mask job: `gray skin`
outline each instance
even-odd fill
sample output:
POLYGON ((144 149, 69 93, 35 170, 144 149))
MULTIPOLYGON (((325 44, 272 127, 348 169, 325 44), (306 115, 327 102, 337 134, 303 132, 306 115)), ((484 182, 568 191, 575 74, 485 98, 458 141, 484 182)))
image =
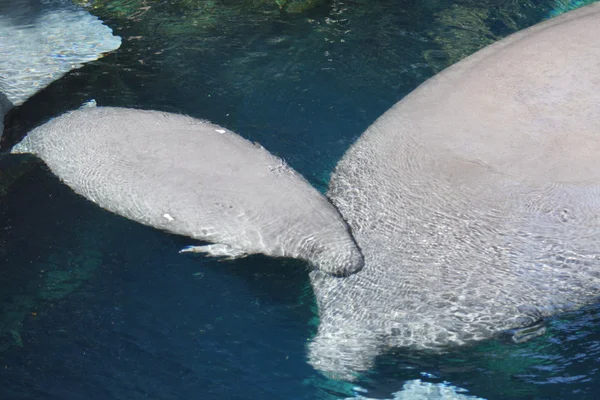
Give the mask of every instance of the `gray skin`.
POLYGON ((260 253, 270 256, 299 258, 305 260, 326 273, 343 276, 361 270, 364 260, 339 212, 311 185, 281 159, 270 154, 263 148, 219 126, 189 117, 164 112, 104 107, 93 108, 87 107, 63 115, 30 132, 22 142, 13 148, 12 153, 32 153, 42 158, 51 170, 76 192, 112 212, 149 226, 215 244, 185 249, 231 258, 260 253))
POLYGON ((365 257, 365 268, 359 273, 344 279, 333 279, 315 270, 310 276, 320 311, 320 324, 317 335, 309 345, 309 360, 316 368, 349 378, 353 372, 368 369, 375 357, 390 346, 442 351, 449 346, 475 342, 507 330, 535 325, 544 317, 597 300, 600 284, 600 44, 600 4, 595 4, 524 30, 486 48, 428 80, 374 122, 338 163, 327 194, 346 219, 365 257))
MULTIPOLYGON (((364 270, 345 278, 335 278, 325 272, 344 270, 343 257, 333 257, 334 264, 309 273, 320 311, 319 331, 309 345, 309 360, 317 369, 346 378, 370 367, 373 359, 387 348, 397 346, 438 351, 492 337, 503 331, 534 326, 547 316, 595 301, 600 284, 600 168, 600 3, 564 15, 521 32, 488 47, 430 79, 378 119, 344 155, 331 180, 328 195, 348 223, 365 259, 364 270)), ((281 161, 229 132, 216 137, 216 125, 166 114, 100 108, 94 111, 78 111, 57 119, 31 133, 16 151, 35 151, 71 187, 105 207, 138 221, 169 230, 164 214, 171 214, 181 233, 243 247, 257 246, 259 235, 268 246, 252 248, 267 254, 299 246, 285 255, 293 256, 307 248, 297 243, 319 243, 322 252, 360 259, 343 221, 323 198, 281 161)), ((308 248, 303 257, 310 259, 314 250, 308 248)))
POLYGON ((111 29, 103 24, 99 19, 74 4, 69 0, 0 0, 0 48, 3 54, 0 60, 0 136, 2 135, 4 115, 14 106, 18 106, 38 91, 50 84, 72 69, 80 67, 83 63, 95 60, 120 46, 120 38, 113 35, 111 29))

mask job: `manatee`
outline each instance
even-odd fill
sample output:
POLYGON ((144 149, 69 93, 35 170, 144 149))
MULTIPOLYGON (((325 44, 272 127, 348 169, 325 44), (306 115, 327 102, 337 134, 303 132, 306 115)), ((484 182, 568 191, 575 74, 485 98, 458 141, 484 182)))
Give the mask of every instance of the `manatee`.
POLYGON ((187 250, 232 258, 261 253, 270 256, 304 259, 327 274, 344 275, 353 273, 363 268, 364 260, 344 220, 332 204, 280 158, 273 156, 261 146, 245 139, 222 127, 186 116, 162 112, 108 107, 84 107, 56 118, 30 132, 21 143, 12 148, 12 152, 32 153, 42 158, 51 170, 76 192, 112 212, 147 225, 170 232, 213 243, 205 246, 195 246, 187 250))
POLYGON ((497 42, 431 78, 377 119, 346 153, 335 168, 327 195, 333 207, 282 161, 223 128, 186 117, 157 112, 104 108, 74 111, 35 129, 12 151, 37 153, 66 184, 101 206, 136 221, 218 244, 223 253, 261 253, 306 258, 318 267, 309 274, 319 308, 320 322, 317 334, 308 346, 309 363, 322 371, 346 378, 369 368, 376 356, 393 347, 441 352, 452 346, 469 344, 511 331, 516 342, 542 332, 544 318, 597 300, 600 279, 600 119, 600 3, 559 16, 497 42), (315 253, 322 254, 321 262, 313 260, 315 253))
POLYGON ((96 17, 66 0, 0 0, 0 47, 4 55, 0 58, 0 137, 2 133, 4 116, 14 106, 18 106, 31 96, 72 69, 81 67, 84 63, 98 59, 104 54, 118 48, 121 43, 120 37, 113 35, 112 30, 96 17))
MULTIPOLYGON (((388 347, 438 351, 492 337, 504 331, 531 327, 531 333, 544 331, 539 322, 553 314, 597 300, 600 284, 600 44, 600 3, 562 15, 507 37, 461 61, 425 82, 376 120, 351 147, 336 166, 327 195, 346 219, 365 258, 365 269, 344 279, 333 279, 317 271, 310 274, 321 317, 317 335, 309 345, 309 361, 319 369, 344 376, 369 368, 374 358, 388 347)), ((527 330, 516 331, 515 341, 528 337, 527 330)))

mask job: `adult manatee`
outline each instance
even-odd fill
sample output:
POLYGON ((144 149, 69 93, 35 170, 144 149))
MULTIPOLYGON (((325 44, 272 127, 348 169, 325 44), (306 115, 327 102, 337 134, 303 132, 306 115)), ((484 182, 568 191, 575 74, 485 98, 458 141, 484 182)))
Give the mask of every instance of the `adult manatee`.
POLYGON ((31 151, 43 158, 53 171, 78 192, 117 213, 165 230, 174 222, 182 228, 177 232, 226 244, 226 249, 255 249, 271 255, 300 243, 316 244, 322 254, 334 254, 326 266, 309 274, 320 310, 320 327, 309 347, 310 361, 319 369, 346 376, 369 367, 375 356, 391 345, 436 350, 484 339, 506 330, 535 326, 546 316, 596 300, 600 280, 600 169, 600 5, 592 5, 520 32, 481 51, 432 78, 378 119, 347 152, 334 171, 328 195, 349 225, 366 262, 363 271, 340 279, 325 272, 352 272, 358 269, 340 260, 360 260, 341 216, 285 164, 230 132, 211 124, 169 114, 117 109, 80 110, 58 118, 32 132, 14 151, 31 151), (267 240, 276 246, 252 247, 267 240))
POLYGON ((364 271, 344 279, 333 279, 317 271, 310 273, 320 312, 320 327, 310 346, 310 361, 318 368, 340 374, 367 368, 384 347, 397 346, 437 350, 490 337, 502 331, 534 325, 551 314, 596 300, 600 283, 600 64, 600 3, 565 14, 513 35, 482 50, 427 81, 374 122, 338 163, 327 194, 346 219, 366 259, 364 271))
POLYGON ((74 68, 80 67, 83 63, 95 60, 107 52, 117 49, 121 43, 119 36, 113 36, 111 29, 103 24, 99 19, 76 6, 69 0, 0 0, 0 48, 2 52, 0 59, 0 137, 2 133, 4 116, 14 106, 18 106, 35 93, 74 68))

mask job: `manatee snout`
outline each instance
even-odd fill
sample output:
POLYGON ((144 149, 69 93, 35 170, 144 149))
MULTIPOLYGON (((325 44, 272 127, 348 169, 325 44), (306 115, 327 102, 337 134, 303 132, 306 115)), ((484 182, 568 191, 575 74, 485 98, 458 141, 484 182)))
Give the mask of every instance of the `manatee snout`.
POLYGON ((317 241, 309 261, 313 264, 315 268, 336 277, 346 277, 361 271, 364 267, 365 263, 363 254, 349 232, 348 236, 343 238, 336 238, 335 240, 323 241, 317 241))

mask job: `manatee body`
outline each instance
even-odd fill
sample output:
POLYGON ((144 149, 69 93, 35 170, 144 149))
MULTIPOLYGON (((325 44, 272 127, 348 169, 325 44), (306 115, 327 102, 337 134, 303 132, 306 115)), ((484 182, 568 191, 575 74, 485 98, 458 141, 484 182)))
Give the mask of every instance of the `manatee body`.
POLYGON ((447 346, 473 342, 510 329, 535 325, 546 316, 597 300, 600 282, 600 63, 600 3, 567 14, 518 33, 484 49, 430 79, 376 120, 346 153, 332 176, 328 195, 349 224, 365 258, 365 267, 360 273, 338 280, 314 270, 310 276, 321 314, 318 333, 309 346, 310 362, 321 370, 344 374, 368 368, 375 356, 388 347, 442 350, 447 346))
POLYGON ((3 55, 0 59, 0 131, 2 135, 4 115, 13 107, 22 104, 25 100, 69 71, 80 66, 84 63, 98 59, 105 53, 117 49, 121 43, 121 38, 113 35, 111 29, 103 24, 99 19, 69 1, 61 0, 42 1, 38 0, 0 0, 0 45, 3 55))
POLYGON ((363 258, 338 211, 312 186, 281 159, 270 154, 263 148, 219 126, 189 117, 164 112, 104 107, 86 107, 63 115, 30 132, 23 141, 13 148, 12 153, 32 153, 42 158, 52 171, 76 192, 117 214, 159 229, 214 243, 197 249, 213 255, 234 257, 256 253, 307 260, 325 272, 337 275, 346 275, 362 268, 363 258))

